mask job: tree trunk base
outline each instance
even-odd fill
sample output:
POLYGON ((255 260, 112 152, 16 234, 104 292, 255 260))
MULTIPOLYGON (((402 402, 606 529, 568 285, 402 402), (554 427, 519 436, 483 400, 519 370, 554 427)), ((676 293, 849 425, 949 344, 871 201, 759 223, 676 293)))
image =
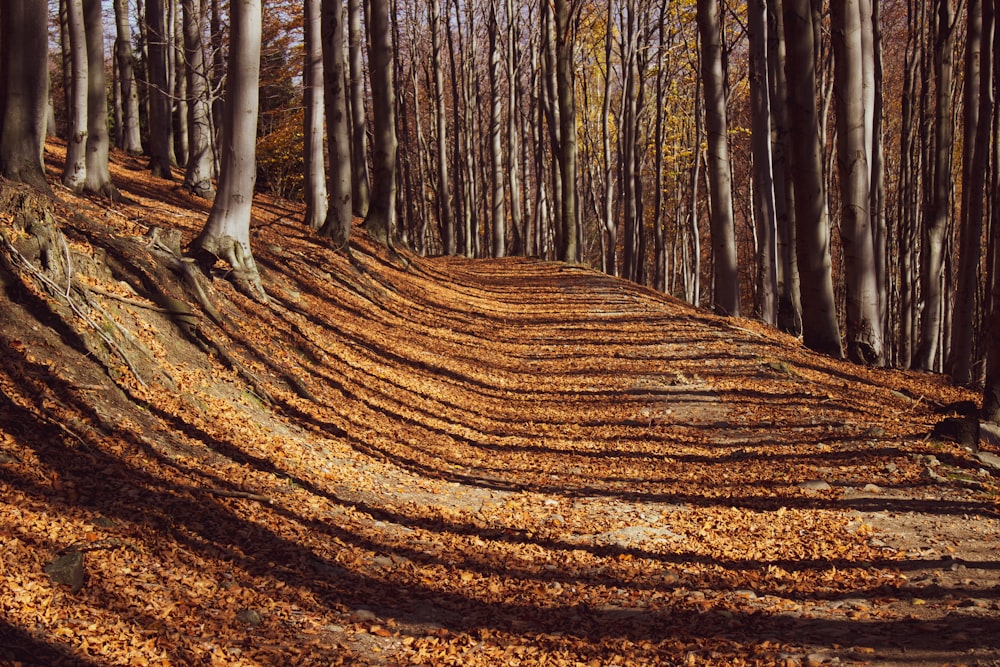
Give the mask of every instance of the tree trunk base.
POLYGON ((267 303, 269 299, 264 288, 250 249, 231 236, 199 236, 191 245, 189 252, 207 274, 218 260, 226 261, 232 269, 226 276, 242 293, 252 299, 267 303))

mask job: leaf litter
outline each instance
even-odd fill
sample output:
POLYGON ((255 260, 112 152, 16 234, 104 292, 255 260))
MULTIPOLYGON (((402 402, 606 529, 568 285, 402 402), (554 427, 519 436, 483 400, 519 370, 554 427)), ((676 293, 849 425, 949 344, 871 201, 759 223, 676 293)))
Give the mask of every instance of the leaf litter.
MULTIPOLYGON (((324 247, 302 224, 299 206, 258 196, 253 225, 254 251, 273 304, 253 303, 230 286, 220 269, 208 287, 222 326, 191 305, 199 338, 186 334, 163 313, 142 274, 149 228, 178 229, 186 241, 199 231, 208 207, 172 184, 148 177, 134 159, 116 155, 113 174, 128 202, 111 204, 58 191, 57 219, 77 254, 115 254, 115 271, 80 275, 135 357, 112 373, 31 314, 45 292, 26 277, 0 334, 0 658, 3 664, 238 665, 645 665, 1000 664, 997 480, 966 449, 926 437, 941 408, 975 396, 932 375, 862 368, 810 354, 798 341, 751 321, 718 318, 652 291, 587 270, 523 258, 484 261, 388 255, 358 230, 351 243, 353 261, 324 247), (80 587, 53 580, 45 568, 67 553, 84 568, 80 587), (231 360, 205 349, 205 340, 224 347, 231 360)), ((63 147, 50 143, 47 162, 56 171, 63 147)))

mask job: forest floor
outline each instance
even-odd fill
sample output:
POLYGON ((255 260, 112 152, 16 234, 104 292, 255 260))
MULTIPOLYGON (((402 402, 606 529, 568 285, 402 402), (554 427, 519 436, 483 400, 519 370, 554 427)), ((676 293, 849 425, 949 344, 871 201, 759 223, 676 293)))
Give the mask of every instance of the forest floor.
MULTIPOLYGON (((56 189, 55 201, 43 205, 62 232, 28 268, 28 247, 43 225, 0 211, 0 313, 0 665, 123 665, 1000 665, 1000 474, 967 449, 928 435, 955 403, 978 398, 935 375, 863 368, 810 353, 797 340, 749 320, 716 317, 649 290, 581 267, 523 259, 475 261, 387 253, 357 230, 348 255, 327 248, 301 223, 302 210, 258 196, 251 240, 270 303, 248 299, 219 272, 201 283, 209 313, 167 249, 177 231, 185 244, 201 229, 209 208, 175 183, 150 178, 141 160, 116 155, 112 174, 127 201, 113 204, 56 189)), ((50 143, 45 156, 56 184, 63 148, 50 143)))

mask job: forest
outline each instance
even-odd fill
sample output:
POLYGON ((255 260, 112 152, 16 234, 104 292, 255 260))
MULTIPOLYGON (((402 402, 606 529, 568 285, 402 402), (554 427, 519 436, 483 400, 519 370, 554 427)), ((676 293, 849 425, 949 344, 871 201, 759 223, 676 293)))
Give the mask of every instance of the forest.
POLYGON ((658 0, 586 2, 579 0, 30 0, 0 3, 0 665, 355 665, 764 666, 1000 664, 1000 256, 1000 115, 993 104, 1000 79, 994 2, 983 0, 658 0))
MULTIPOLYGON (((995 260, 996 159, 994 6, 983 1, 729 2, 724 0, 616 2, 449 2, 445 0, 330 3, 263 1, 262 18, 256 156, 256 188, 309 203, 308 223, 322 234, 342 238, 351 216, 368 217, 371 198, 389 240, 422 253, 475 257, 515 255, 580 262, 724 313, 754 317, 803 338, 811 348, 864 363, 947 372, 960 384, 983 384, 995 260)), ((225 0, 130 2, 90 4, 89 33, 81 3, 50 3, 51 133, 81 138, 86 98, 73 42, 98 29, 106 33, 103 55, 112 143, 128 152, 148 152, 154 173, 168 174, 168 165, 184 166, 186 187, 210 196, 221 158, 232 24, 225 0)))

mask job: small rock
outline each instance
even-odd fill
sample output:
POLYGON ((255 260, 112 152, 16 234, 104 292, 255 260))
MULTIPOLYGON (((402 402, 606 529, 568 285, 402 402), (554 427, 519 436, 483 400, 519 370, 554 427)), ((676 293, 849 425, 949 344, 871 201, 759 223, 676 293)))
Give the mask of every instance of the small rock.
POLYGON ((882 493, 882 488, 875 484, 870 483, 863 486, 863 491, 867 493, 878 494, 882 493))
POLYGON ((260 614, 258 611, 251 609, 242 609, 237 614, 237 619, 251 627, 259 627, 262 623, 262 619, 260 614))
POLYGON ((64 554, 57 556, 43 568, 53 582, 69 586, 72 593, 77 593, 82 589, 86 576, 83 553, 77 550, 72 550, 64 554))
POLYGON ((984 465, 995 470, 1000 470, 1000 456, 999 456, 986 452, 979 451, 974 455, 977 460, 984 465))
POLYGON ((829 490, 832 488, 830 484, 822 480, 808 480, 810 481, 805 481, 798 484, 798 488, 808 491, 816 492, 829 490))

